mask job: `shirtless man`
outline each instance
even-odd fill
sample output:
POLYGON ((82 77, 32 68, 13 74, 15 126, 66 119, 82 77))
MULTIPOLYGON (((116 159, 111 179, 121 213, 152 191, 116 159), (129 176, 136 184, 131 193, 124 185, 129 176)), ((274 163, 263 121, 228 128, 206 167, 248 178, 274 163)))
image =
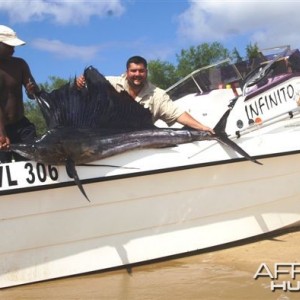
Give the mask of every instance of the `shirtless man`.
MULTIPOLYGON (((17 57, 13 57, 14 51, 14 47, 23 45, 26 43, 19 39, 14 31, 10 28, 0 24, 0 149, 8 149, 10 144, 10 143, 27 142, 32 142, 36 136, 36 132, 35 127, 24 115, 23 91, 22 88, 25 87, 28 97, 32 99, 34 98, 34 93, 38 92, 39 89, 33 78, 29 67, 25 60, 17 57)), ((8 152, 0 152, 0 163, 10 162, 12 158, 12 154, 8 152)), ((21 156, 15 155, 14 156, 15 161, 24 160, 21 156)))

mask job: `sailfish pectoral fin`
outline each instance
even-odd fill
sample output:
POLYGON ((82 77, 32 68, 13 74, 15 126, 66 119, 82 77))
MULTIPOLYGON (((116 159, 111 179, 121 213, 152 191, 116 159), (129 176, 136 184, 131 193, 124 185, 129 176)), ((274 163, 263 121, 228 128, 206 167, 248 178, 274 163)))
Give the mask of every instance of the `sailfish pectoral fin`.
POLYGON ((67 159, 66 164, 66 170, 68 175, 72 178, 73 178, 76 184, 80 190, 81 192, 89 202, 91 202, 90 201, 85 191, 79 178, 78 174, 76 170, 74 161, 71 159, 67 159))
POLYGON ((230 139, 228 137, 225 133, 224 135, 217 136, 217 140, 223 144, 227 145, 228 146, 235 151, 247 159, 257 164, 261 165, 263 164, 257 161, 257 160, 252 157, 245 151, 243 149, 230 139))

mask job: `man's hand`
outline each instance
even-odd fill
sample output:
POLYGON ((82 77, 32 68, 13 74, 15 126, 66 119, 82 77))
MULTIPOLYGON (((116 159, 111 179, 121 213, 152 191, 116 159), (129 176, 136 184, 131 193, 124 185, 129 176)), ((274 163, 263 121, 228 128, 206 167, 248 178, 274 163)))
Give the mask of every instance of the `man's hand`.
POLYGON ((80 75, 80 76, 76 78, 75 84, 77 89, 79 89, 79 90, 84 88, 86 85, 85 77, 82 75, 80 75))
POLYGON ((181 123, 183 125, 193 128, 197 130, 206 131, 210 134, 212 135, 215 134, 214 130, 198 121, 191 116, 188 112, 185 112, 177 118, 177 122, 181 123))
POLYGON ((10 141, 8 137, 6 136, 0 136, 0 148, 1 150, 5 150, 9 148, 10 144, 10 141))
POLYGON ((208 127, 204 125, 203 124, 200 130, 207 131, 212 135, 214 135, 215 134, 214 130, 209 127, 208 127))
MULTIPOLYGON (((29 81, 26 85, 26 92, 28 96, 33 96, 38 92, 39 92, 39 89, 37 85, 33 81, 29 80, 29 81)), ((34 97, 30 97, 32 98, 34 97)))

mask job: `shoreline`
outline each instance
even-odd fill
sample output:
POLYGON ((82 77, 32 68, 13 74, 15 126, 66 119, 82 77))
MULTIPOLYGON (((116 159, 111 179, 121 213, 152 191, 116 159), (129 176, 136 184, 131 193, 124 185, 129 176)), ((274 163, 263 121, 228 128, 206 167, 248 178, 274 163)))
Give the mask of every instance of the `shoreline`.
MULTIPOLYGON (((274 264, 279 263, 299 263, 299 272, 292 284, 296 288, 295 281, 300 281, 300 226, 298 226, 257 237, 212 248, 205 251, 199 251, 190 255, 135 265, 129 269, 121 268, 96 272, 43 282, 8 288, 0 290, 0 299, 11 300, 47 300, 58 299, 67 300, 71 299, 140 300, 179 300, 186 299, 195 300, 202 299, 211 300, 230 299, 235 300, 246 299, 273 299, 299 299, 300 291, 285 292, 281 289, 271 292, 271 279, 267 276, 260 276, 256 279, 253 278, 262 263, 269 267, 270 271, 274 273, 274 264)), ((279 275, 277 283, 290 280, 290 274, 279 275)), ((289 267, 283 267, 289 271, 289 267)), ((265 269, 260 272, 266 273, 265 269)))

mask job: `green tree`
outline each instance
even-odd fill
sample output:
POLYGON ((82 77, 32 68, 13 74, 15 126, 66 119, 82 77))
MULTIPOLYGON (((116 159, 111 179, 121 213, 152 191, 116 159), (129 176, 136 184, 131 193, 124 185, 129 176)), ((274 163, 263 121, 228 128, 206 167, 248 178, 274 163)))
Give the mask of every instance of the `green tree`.
POLYGON ((260 53, 259 48, 256 42, 253 46, 251 43, 246 46, 246 50, 247 58, 250 60, 254 58, 256 58, 260 56, 260 53))
MULTIPOLYGON (((155 60, 149 61, 148 65, 149 73, 149 80, 161 88, 165 89, 169 87, 193 71, 197 69, 230 57, 229 50, 225 48, 218 42, 214 42, 210 44, 206 43, 201 44, 197 46, 193 46, 188 49, 181 50, 180 54, 176 55, 178 63, 176 67, 171 63, 159 60, 155 60)), ((240 59, 240 56, 237 50, 232 53, 234 54, 236 59, 240 59)))
POLYGON ((214 42, 210 44, 208 43, 204 43, 197 46, 193 46, 186 50, 183 49, 179 55, 176 55, 178 63, 177 70, 177 74, 182 78, 187 75, 193 71, 197 69, 227 58, 230 56, 228 49, 224 48, 223 45, 218 42, 214 42))
POLYGON ((46 124, 44 119, 40 111, 39 107, 35 101, 36 100, 29 100, 31 99, 24 101, 25 113, 26 117, 36 126, 37 134, 40 135, 46 132, 46 124))
POLYGON ((168 62, 164 62, 160 60, 151 60, 153 61, 149 61, 148 65, 149 73, 149 80, 154 84, 163 89, 167 88, 176 82, 179 78, 176 71, 176 67, 170 63, 168 62))
POLYGON ((51 91, 59 88, 68 82, 72 80, 71 79, 69 80, 63 79, 59 77, 55 76, 49 76, 48 79, 50 80, 50 84, 47 80, 46 82, 39 85, 41 89, 46 91, 49 92, 51 91))
POLYGON ((253 46, 251 43, 247 45, 246 48, 247 57, 249 61, 249 72, 253 70, 257 67, 264 61, 266 60, 261 51, 260 51, 258 46, 256 42, 253 46))
MULTIPOLYGON (((46 124, 38 105, 36 101, 30 99, 26 99, 24 102, 25 114, 30 121, 35 124, 38 136, 46 132, 46 124)), ((46 82, 42 84, 39 84, 40 89, 49 92, 60 87, 70 81, 54 76, 50 76, 48 77, 50 81, 51 82, 46 82)))
POLYGON ((239 52, 235 46, 232 52, 232 55, 231 56, 234 61, 234 62, 238 63, 243 61, 243 58, 241 57, 239 52))

